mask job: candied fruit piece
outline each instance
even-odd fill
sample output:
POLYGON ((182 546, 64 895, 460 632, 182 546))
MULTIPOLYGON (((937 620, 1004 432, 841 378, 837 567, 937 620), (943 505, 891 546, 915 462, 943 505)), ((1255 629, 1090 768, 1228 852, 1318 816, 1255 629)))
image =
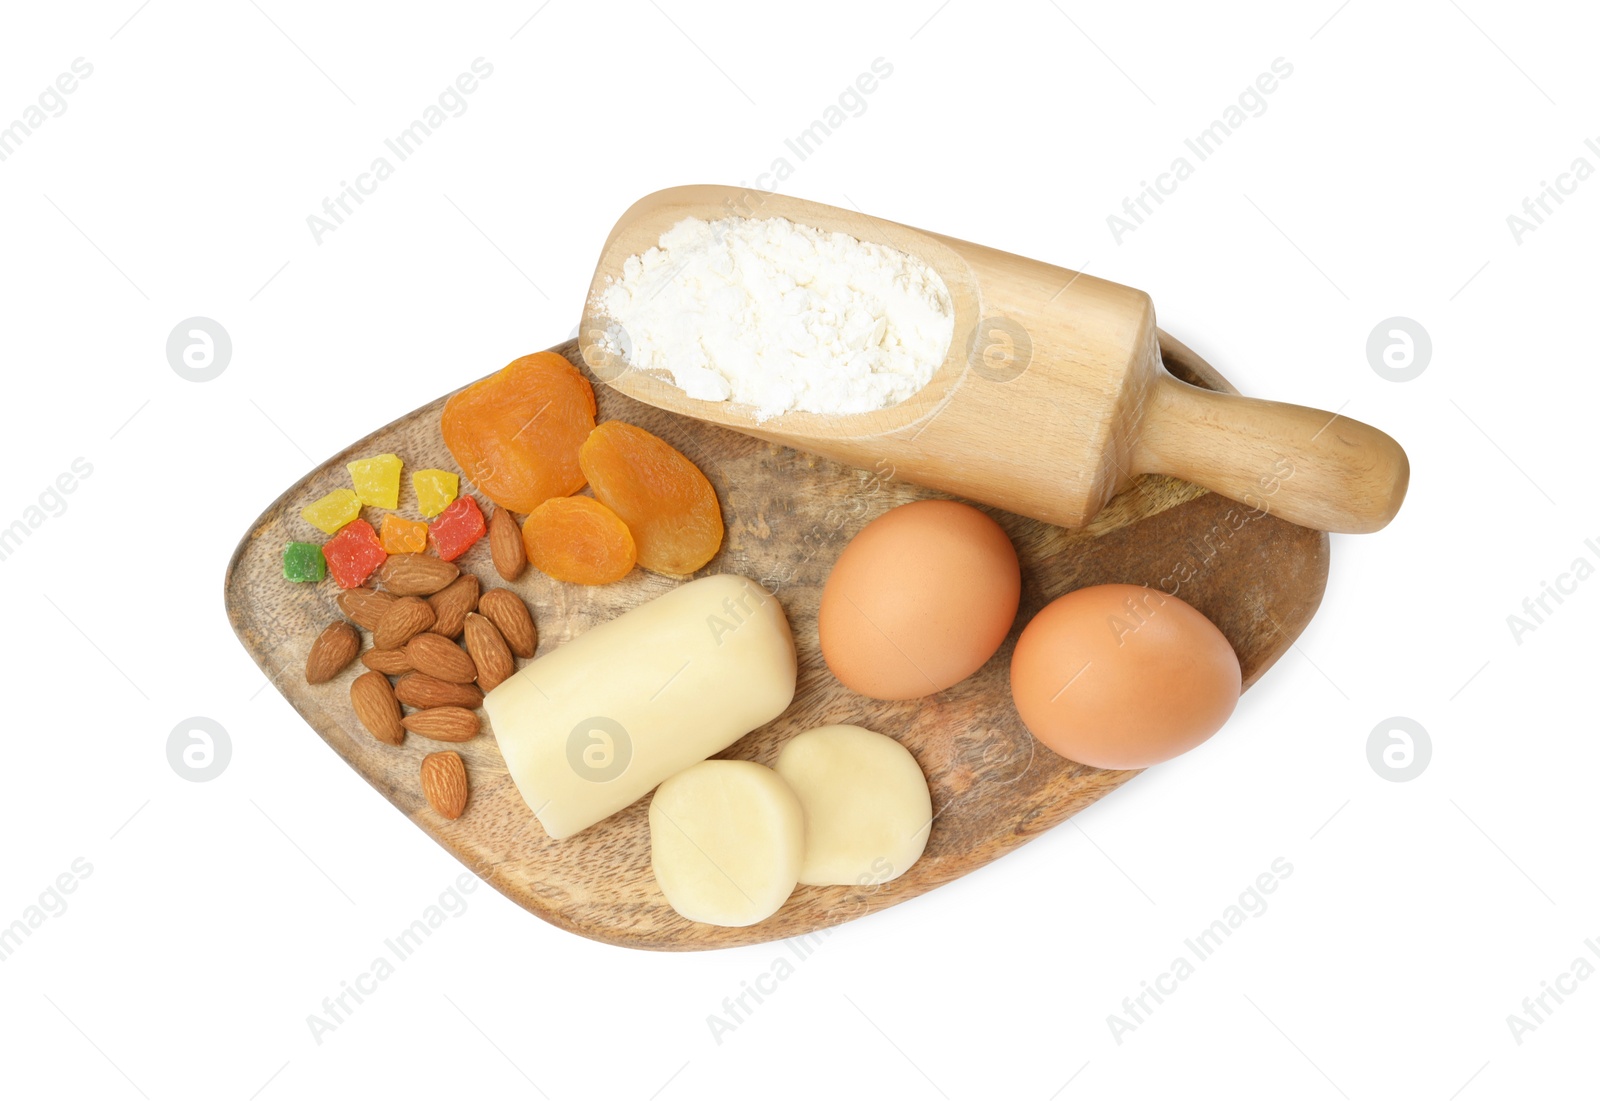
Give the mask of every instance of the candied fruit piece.
POLYGON ((283 576, 289 581, 298 583, 323 581, 327 573, 326 564, 321 547, 315 543, 299 542, 291 542, 285 545, 283 556, 283 576))
POLYGON ((428 528, 439 557, 447 561, 454 561, 486 533, 485 519, 475 499, 471 495, 459 498, 443 510, 428 528))
POLYGON ((321 548, 329 570, 340 588, 349 589, 363 585, 370 576, 386 559, 387 555, 370 523, 359 518, 348 523, 321 548))
POLYGON ((424 517, 433 518, 443 511, 456 498, 459 491, 459 476, 453 472, 437 469, 425 469, 412 472, 412 483, 418 499, 419 509, 424 517))
POLYGON ((597 500, 586 496, 573 496, 548 499, 529 515, 523 527, 524 546, 530 563, 554 579, 590 585, 606 584, 624 577, 635 566, 636 552, 634 540, 626 524, 613 511, 597 500))
POLYGON ((380 529, 380 543, 387 554, 417 553, 426 550, 428 530, 428 524, 422 521, 412 520, 390 513, 384 516, 380 529))
POLYGON ((693 462, 662 439, 639 427, 619 421, 607 421, 592 431, 580 450, 580 465, 597 498, 625 522, 636 544, 639 566, 669 575, 686 576, 703 566, 719 551, 725 529, 716 493, 707 478, 693 462))
POLYGON ((347 464, 355 490, 364 505, 391 510, 397 508, 402 462, 397 455, 390 453, 359 459, 347 464))
POLYGON ((333 534, 358 517, 362 504, 360 496, 351 489, 335 489, 301 510, 301 516, 306 521, 327 534, 333 534))
POLYGON ((541 352, 519 358, 500 371, 452 396, 445 405, 440 426, 446 445, 464 475, 495 504, 518 513, 530 512, 545 500, 574 493, 585 484, 578 460, 578 449, 593 428, 596 406, 593 390, 586 378, 563 355, 541 352))

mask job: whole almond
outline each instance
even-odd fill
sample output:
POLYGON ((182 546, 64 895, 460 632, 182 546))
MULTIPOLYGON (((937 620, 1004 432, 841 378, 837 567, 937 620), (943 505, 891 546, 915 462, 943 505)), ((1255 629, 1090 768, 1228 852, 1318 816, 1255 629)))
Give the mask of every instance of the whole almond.
POLYGON ((396 599, 392 594, 364 587, 358 587, 341 592, 337 598, 337 603, 346 616, 363 629, 373 631, 384 614, 396 599))
POLYGON ((421 789, 430 806, 444 818, 453 820, 459 817, 465 809, 469 793, 467 775, 462 757, 454 751, 442 751, 429 754, 423 758, 420 769, 421 789))
POLYGON ((329 624, 314 641, 307 655, 305 674, 307 683, 314 685, 329 682, 355 659, 361 648, 361 639, 355 628, 345 621, 340 620, 329 624))
POLYGON ((401 721, 405 730, 433 740, 449 742, 462 742, 472 739, 479 731, 479 718, 475 711, 453 706, 445 706, 412 712, 404 716, 401 721))
POLYGON ((430 630, 447 637, 456 638, 461 634, 466 615, 473 610, 478 601, 480 585, 477 576, 470 574, 464 574, 437 593, 427 598, 435 613, 436 619, 430 630))
POLYGON ((464 636, 466 648, 477 670, 477 683, 484 692, 491 691, 515 672, 515 662, 507 643, 493 623, 485 616, 473 612, 466 617, 464 636))
POLYGON ((386 591, 398 596, 416 595, 421 596, 430 595, 439 591, 456 579, 460 571, 454 563, 423 553, 391 554, 379 570, 378 579, 386 591))
POLYGON ((471 657, 455 643, 441 635, 425 632, 412 638, 404 647, 406 656, 416 671, 449 682, 463 684, 472 682, 477 677, 477 669, 471 657))
POLYGON ((389 676, 400 676, 412 672, 413 668, 403 649, 370 649, 361 655, 361 662, 369 669, 389 676))
POLYGON ((412 595, 395 600, 372 633, 375 648, 382 650, 397 649, 404 646, 411 638, 431 628, 436 620, 435 611, 427 600, 412 595))
POLYGON ((411 673, 399 678, 394 687, 394 693, 399 702, 407 706, 419 709, 452 706, 474 709, 482 705, 483 692, 474 685, 448 682, 422 673, 411 673))
POLYGON ((515 593, 505 589, 494 589, 486 592, 479 599, 478 612, 487 617, 498 629, 512 652, 519 657, 532 658, 537 648, 537 633, 530 613, 525 603, 515 593))
POLYGON ((404 741, 405 732, 402 722, 401 708, 387 678, 379 672, 369 671, 358 676, 350 686, 350 699, 357 719, 376 739, 391 745, 399 745, 404 741))
POLYGON ((504 580, 513 581, 520 577, 528 564, 521 530, 513 516, 503 508, 496 507, 489 523, 488 532, 490 552, 494 567, 504 580))

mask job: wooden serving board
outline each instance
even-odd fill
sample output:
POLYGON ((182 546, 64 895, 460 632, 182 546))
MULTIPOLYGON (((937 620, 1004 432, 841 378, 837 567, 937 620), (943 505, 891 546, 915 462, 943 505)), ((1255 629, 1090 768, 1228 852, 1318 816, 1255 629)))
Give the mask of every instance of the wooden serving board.
MULTIPOLYGON (((910 748, 930 781, 935 817, 925 856, 902 877, 876 887, 799 887, 778 914, 750 928, 721 928, 688 922, 669 907, 651 876, 646 798, 571 839, 551 841, 519 796, 491 734, 449 748, 411 734, 400 748, 378 743, 356 723, 347 692, 359 663, 329 684, 308 686, 302 673, 310 641, 339 614, 333 581, 301 586, 282 579, 281 554, 286 541, 322 538, 298 517, 302 506, 349 482, 345 464, 355 457, 393 451, 412 469, 456 469, 439 433, 443 397, 360 440, 297 482, 261 515, 235 551, 226 578, 227 611, 241 642, 275 685, 334 751, 424 831, 509 898, 556 926, 615 945, 662 950, 697 950, 792 937, 881 910, 958 878, 1022 845, 1134 777, 1134 771, 1104 771, 1068 762, 1036 743, 1021 724, 1010 701, 1008 669, 1017 634, 1043 605, 1072 589, 1103 582, 1143 583, 1175 592, 1214 621, 1238 652, 1247 689, 1286 651, 1320 605, 1328 568, 1328 537, 1163 476, 1144 476, 1082 528, 1069 530, 986 508, 1012 537, 1022 563, 1023 593, 1016 625, 1000 651, 973 677, 933 697, 907 702, 872 701, 846 690, 827 670, 818 649, 817 615, 823 584, 840 550, 867 522, 893 506, 940 494, 645 406, 595 381, 600 418, 630 421, 666 439, 699 464, 719 493, 726 525, 725 546, 701 573, 732 572, 755 578, 777 593, 794 630, 800 669, 795 701, 779 719, 745 737, 720 756, 772 763, 787 737, 820 724, 851 722, 893 736, 910 748), (419 792, 419 760, 439 748, 457 749, 466 761, 473 791, 465 813, 453 822, 436 815, 419 792)), ((512 587, 528 602, 538 627, 540 655, 679 583, 640 569, 610 586, 586 587, 556 582, 530 568, 512 587)), ((1172 373, 1199 386, 1235 392, 1222 377, 1185 347, 1162 334, 1162 356, 1172 373)), ((500 586, 483 539, 458 563, 489 587, 500 586)), ((403 479, 400 512, 418 516, 408 477, 403 479)), ((572 341, 555 348, 588 374, 572 341)))

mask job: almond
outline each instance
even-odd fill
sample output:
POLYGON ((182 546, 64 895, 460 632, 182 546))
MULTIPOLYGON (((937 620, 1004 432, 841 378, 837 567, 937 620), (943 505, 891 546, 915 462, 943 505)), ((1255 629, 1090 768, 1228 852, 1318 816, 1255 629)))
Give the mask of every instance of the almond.
POLYGON ((451 683, 423 673, 411 673, 400 678, 394 686, 394 694, 401 704, 419 709, 452 706, 474 709, 482 705, 483 693, 475 685, 451 683))
POLYGON ((496 507, 489 523, 488 534, 491 557, 495 569, 505 581, 515 581, 524 571, 527 564, 526 552, 521 530, 513 516, 503 508, 496 507))
POLYGON ((471 682, 476 678, 477 669, 471 657, 452 641, 440 635, 426 632, 412 638, 404 647, 406 656, 416 671, 453 683, 463 684, 471 682))
POLYGON ((466 574, 459 577, 439 592, 429 597, 428 602, 433 608, 436 618, 431 630, 446 637, 455 638, 461 634, 466 615, 473 610, 479 599, 480 583, 475 575, 466 574))
POLYGON ((355 622, 355 626, 372 632, 395 601, 394 594, 373 589, 347 589, 338 596, 339 610, 355 622))
POLYGON ((515 661, 507 644, 494 624, 485 616, 475 613, 467 615, 464 631, 464 641, 477 671, 477 683, 484 692, 491 691, 516 672, 515 661))
POLYGON ((462 742, 472 739, 479 732, 479 718, 475 711, 453 706, 445 706, 416 711, 404 716, 401 721, 405 730, 433 740, 449 742, 462 742))
POLYGON ((337 598, 337 603, 346 616, 362 628, 369 631, 375 630, 384 613, 396 599, 392 594, 364 587, 342 591, 337 598))
POLYGON ((462 757, 454 751, 443 751, 429 754, 422 759, 420 771, 422 792, 432 808, 444 818, 454 820, 463 813, 469 794, 467 775, 462 757))
POLYGON ((397 596, 415 595, 419 596, 435 594, 456 579, 460 571, 454 563, 423 553, 391 554, 379 570, 378 580, 387 591, 397 596))
POLYGON ((360 635, 349 623, 341 620, 329 624, 314 641, 307 655, 305 674, 307 683, 314 685, 329 682, 355 659, 361 648, 360 635))
POLYGON ((403 649, 371 649, 361 655, 361 661, 368 669, 391 676, 398 676, 412 672, 413 668, 403 649))
POLYGON ((532 658, 537 648, 537 633, 530 613, 525 603, 514 593, 504 588, 486 591, 479 599, 478 611, 492 622, 500 632, 512 652, 519 657, 532 658))
POLYGON ((378 740, 391 745, 400 745, 404 739, 401 708, 387 678, 381 672, 369 671, 358 676, 350 686, 350 698, 355 714, 361 725, 378 740))
POLYGON ((430 629, 436 621, 435 611, 428 601, 416 596, 406 596, 395 601, 373 632, 373 643, 378 650, 389 650, 401 648, 414 636, 430 629))

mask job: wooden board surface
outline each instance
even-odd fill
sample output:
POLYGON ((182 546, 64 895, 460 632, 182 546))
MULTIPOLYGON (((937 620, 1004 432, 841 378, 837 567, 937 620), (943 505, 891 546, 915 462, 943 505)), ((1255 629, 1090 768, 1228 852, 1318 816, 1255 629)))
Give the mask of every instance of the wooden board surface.
MULTIPOLYGON (((936 815, 926 854, 905 876, 875 887, 799 887, 779 913, 752 928, 719 928, 688 922, 670 909, 650 874, 646 798, 572 839, 551 841, 519 796, 490 733, 459 746, 473 785, 467 811, 453 823, 435 814, 419 793, 418 762, 441 745, 412 735, 398 748, 376 742, 355 722, 347 693, 359 663, 327 685, 307 686, 302 671, 310 642, 338 613, 335 584, 295 585, 282 579, 280 557, 285 542, 323 538, 299 518, 300 507, 349 482, 344 463, 361 456, 394 451, 413 469, 456 469, 438 431, 444 397, 358 441, 294 485, 261 515, 236 550, 226 577, 227 612, 244 646, 273 683, 334 751, 424 831, 508 897, 556 926, 611 944, 662 950, 693 950, 757 943, 800 934, 870 914, 949 882, 1024 844, 1138 774, 1077 766, 1041 747, 1023 728, 1010 701, 1007 670, 1017 634, 1041 606, 1072 589, 1105 582, 1145 583, 1180 595, 1214 621, 1238 652, 1247 689, 1288 649, 1320 604, 1328 568, 1328 537, 1165 477, 1143 476, 1084 528, 1068 530, 987 508, 1016 544, 1023 570, 1022 602, 1016 625, 1000 651, 975 676, 936 696, 909 702, 874 702, 847 691, 828 673, 819 653, 816 619, 823 583, 840 549, 869 521, 895 505, 940 494, 654 409, 595 382, 601 419, 624 419, 662 436, 699 464, 719 493, 728 532, 722 551, 701 573, 733 572, 757 579, 776 592, 794 629, 800 668, 796 697, 788 712, 718 755, 772 763, 787 737, 815 726, 846 721, 896 737, 911 750, 928 777, 936 815)), ((538 628, 540 655, 678 583, 639 569, 612 586, 586 587, 556 582, 531 569, 512 587, 530 604, 538 628)), ((1186 382, 1232 392, 1224 379, 1185 347, 1162 334, 1165 365, 1186 382)), ((499 586, 484 539, 459 561, 488 586, 499 586)), ((417 505, 405 477, 399 511, 415 518, 417 505)), ((574 342, 555 348, 585 371, 574 342)))

